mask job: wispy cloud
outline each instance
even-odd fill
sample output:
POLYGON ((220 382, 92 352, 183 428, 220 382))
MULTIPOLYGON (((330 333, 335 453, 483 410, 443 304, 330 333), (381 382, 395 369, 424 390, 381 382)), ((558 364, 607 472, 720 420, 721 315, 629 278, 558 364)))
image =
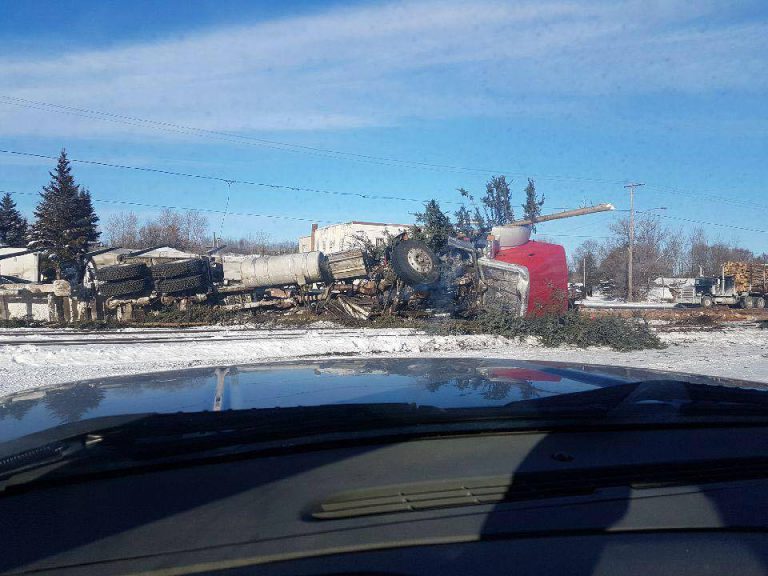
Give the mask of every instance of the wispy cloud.
MULTIPOLYGON (((768 24, 763 22, 720 24, 713 4, 671 0, 652 3, 631 0, 620 4, 574 1, 514 3, 488 1, 397 3, 333 9, 325 13, 284 19, 162 41, 97 51, 77 51, 44 59, 0 58, 0 93, 219 130, 320 130, 392 125, 408 120, 469 116, 502 116, 572 112, 581 100, 596 96, 659 93, 705 94, 726 91, 760 94, 768 87, 768 24)), ((0 106, 0 135, 29 134, 99 136, 126 130, 124 125, 0 106)))

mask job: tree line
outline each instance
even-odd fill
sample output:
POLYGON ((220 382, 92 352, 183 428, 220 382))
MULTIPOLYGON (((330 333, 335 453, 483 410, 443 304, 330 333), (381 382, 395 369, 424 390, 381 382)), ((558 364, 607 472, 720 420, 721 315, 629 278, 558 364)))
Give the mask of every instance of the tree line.
MULTIPOLYGON (((139 249, 144 249, 159 246, 170 246, 184 251, 195 252, 205 252, 213 247, 213 236, 209 229, 208 219, 197 211, 178 212, 171 209, 163 209, 158 215, 141 222, 134 212, 124 212, 113 215, 107 221, 104 227, 106 241, 109 245, 139 249)), ((216 238, 216 246, 225 248, 226 252, 241 254, 259 254, 264 255, 290 253, 297 251, 297 243, 289 241, 272 241, 266 233, 256 231, 247 237, 234 238, 230 237, 216 238)))
MULTIPOLYGON (((712 238, 701 227, 688 231, 663 225, 658 215, 641 214, 636 218, 633 248, 633 292, 643 294, 657 277, 694 277, 702 275, 719 276, 722 265, 729 261, 755 261, 768 263, 768 253, 756 254, 731 242, 712 238)), ((573 282, 583 282, 586 275, 587 290, 601 283, 613 287, 617 295, 626 294, 628 279, 629 220, 624 217, 609 226, 609 236, 603 240, 589 239, 574 250, 570 258, 571 278, 573 282)))

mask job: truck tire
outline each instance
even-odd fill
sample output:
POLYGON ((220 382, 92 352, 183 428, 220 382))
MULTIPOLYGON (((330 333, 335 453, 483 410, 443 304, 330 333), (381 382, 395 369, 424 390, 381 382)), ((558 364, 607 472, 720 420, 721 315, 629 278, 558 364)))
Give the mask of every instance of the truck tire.
POLYGON ((165 294, 170 294, 188 291, 204 291, 208 285, 207 277, 201 274, 200 275, 180 277, 181 278, 170 278, 157 281, 156 286, 158 292, 165 294))
POLYGON ((407 284, 411 286, 428 285, 434 284, 440 278, 439 263, 434 253, 422 242, 415 240, 405 240, 400 242, 393 247, 391 261, 394 272, 407 284))
POLYGON ((709 308, 713 306, 714 303, 712 298, 709 296, 703 296, 701 300, 701 306, 705 308, 709 308))
POLYGON ((205 262, 201 259, 186 259, 154 265, 150 269, 153 279, 158 280, 191 276, 197 275, 203 273, 205 268, 205 262))
POLYGON ((754 307, 758 309, 762 309, 765 308, 766 302, 764 297, 756 297, 754 300, 754 307))
POLYGON ((748 296, 742 298, 741 303, 742 303, 742 307, 746 309, 752 309, 754 305, 754 301, 752 297, 748 296))
POLYGON ((116 297, 133 295, 141 293, 147 290, 150 285, 148 278, 140 278, 123 281, 106 283, 99 286, 98 291, 101 296, 106 297, 116 297))
POLYGON ((98 280, 106 282, 119 281, 147 277, 148 269, 145 263, 134 263, 132 264, 121 264, 103 267, 96 270, 96 276, 98 280))

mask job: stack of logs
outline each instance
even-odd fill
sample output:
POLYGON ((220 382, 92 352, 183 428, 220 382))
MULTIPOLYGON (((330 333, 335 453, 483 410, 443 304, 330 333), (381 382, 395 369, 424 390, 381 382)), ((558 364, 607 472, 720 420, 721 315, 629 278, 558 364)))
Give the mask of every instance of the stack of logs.
POLYGON ((735 287, 738 292, 768 293, 768 264, 753 263, 745 262, 727 262, 724 266, 724 274, 727 276, 734 276, 735 280, 735 287))

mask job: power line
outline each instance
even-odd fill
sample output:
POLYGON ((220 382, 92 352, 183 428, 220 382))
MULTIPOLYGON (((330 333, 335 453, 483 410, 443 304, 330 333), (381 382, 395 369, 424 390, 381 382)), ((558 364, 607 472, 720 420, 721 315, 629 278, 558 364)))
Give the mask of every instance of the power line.
MULTIPOLYGON (((165 121, 151 120, 133 116, 64 105, 0 94, 0 103, 42 111, 73 115, 86 118, 120 123, 132 126, 152 128, 174 133, 211 138, 225 142, 254 145, 279 150, 302 153, 324 158, 348 160, 393 167, 403 167, 433 170, 444 170, 490 174, 510 174, 518 176, 533 176, 537 179, 559 181, 589 182, 613 185, 625 183, 621 180, 581 176, 534 174, 526 174, 518 171, 472 167, 415 161, 391 157, 357 153, 290 143, 248 136, 230 132, 198 128, 165 121)), ((731 196, 718 195, 704 191, 689 192, 676 188, 647 184, 648 187, 661 192, 670 192, 700 198, 706 198, 739 206, 768 209, 768 205, 754 202, 735 199, 731 196)), ((444 203, 460 204, 455 202, 444 203)))
MULTIPOLYGON (((357 153, 290 143, 242 135, 236 133, 198 128, 165 121, 158 121, 120 114, 45 102, 0 94, 0 103, 43 111, 67 114, 99 120, 115 122, 133 126, 146 127, 177 133, 202 137, 213 137, 218 140, 255 145, 279 150, 306 153, 317 156, 328 158, 359 161, 387 166, 491 174, 513 174, 519 176, 532 176, 518 171, 481 168, 409 160, 391 157, 357 153)), ((535 178, 545 180, 591 182, 609 184, 619 184, 623 181, 580 176, 551 175, 539 174, 535 178)))
POLYGON ((672 187, 663 187, 650 184, 646 186, 656 192, 664 192, 684 195, 701 199, 706 198, 720 203, 724 203, 743 207, 764 209, 768 210, 768 205, 755 202, 748 200, 741 200, 737 199, 732 196, 726 196, 713 194, 705 192, 691 192, 672 187))
MULTIPOLYGON (((233 184, 238 184, 301 192, 306 192, 330 195, 358 197, 369 200, 387 200, 419 203, 424 204, 429 200, 415 198, 375 195, 310 188, 242 180, 216 176, 179 172, 162 169, 110 163, 101 161, 80 159, 68 157, 69 161, 89 165, 147 172, 165 175, 223 182, 229 186, 233 184)), ((44 159, 58 160, 58 157, 41 154, 0 149, 0 153, 44 159)), ((460 201, 440 200, 440 204, 465 205, 460 201)), ((552 210, 568 210, 569 208, 557 207, 552 210)))
MULTIPOLYGON (((357 197, 370 200, 386 200, 422 203, 428 202, 428 200, 403 197, 376 195, 301 187, 251 181, 207 175, 171 171, 162 169, 110 163, 101 161, 78 159, 69 157, 69 161, 90 165, 147 172, 173 176, 207 180, 231 184, 240 184, 299 192, 306 192, 330 195, 357 197)), ((1 149, 0 152, 14 155, 55 160, 59 159, 54 156, 1 149)), ((444 204, 463 204, 460 202, 440 200, 444 204)))
POLYGON ((733 225, 721 223, 700 221, 681 217, 669 216, 663 214, 659 214, 660 217, 675 220, 702 225, 722 227, 743 231, 759 233, 768 234, 768 230, 764 230, 733 225))
POLYGON ((311 147, 306 150, 293 147, 298 145, 294 145, 253 138, 232 133, 219 132, 173 124, 165 122, 159 122, 126 116, 58 105, 32 101, 30 105, 22 102, 7 101, 11 97, 0 95, 0 104, 8 104, 29 109, 70 115, 82 118, 104 121, 142 128, 149 128, 166 132, 205 138, 221 142, 248 145, 290 152, 298 152, 315 157, 348 160, 378 165, 402 167, 402 165, 371 160, 348 158, 336 156, 330 153, 313 152, 311 147))
MULTIPOLYGON (((314 219, 299 217, 265 214, 249 212, 235 212, 228 210, 222 210, 179 206, 143 203, 123 200, 111 200, 92 197, 93 202, 104 203, 127 206, 177 210, 202 212, 222 215, 235 216, 265 218, 316 223, 327 223, 331 224, 338 223, 337 221, 314 219)), ((4 194, 33 196, 37 196, 40 193, 14 191, 0 190, 0 194, 4 194)))
POLYGON ((540 236, 549 237, 564 237, 583 238, 598 239, 602 239, 613 238, 610 236, 605 236, 585 235, 563 234, 553 234, 542 232, 540 236))

